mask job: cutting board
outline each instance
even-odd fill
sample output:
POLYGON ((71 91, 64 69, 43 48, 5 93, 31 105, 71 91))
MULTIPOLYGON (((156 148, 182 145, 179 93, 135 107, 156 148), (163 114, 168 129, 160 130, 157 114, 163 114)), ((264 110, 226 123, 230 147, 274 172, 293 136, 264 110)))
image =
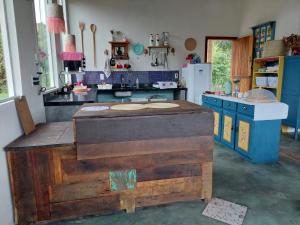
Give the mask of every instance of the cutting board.
POLYGON ((30 111, 29 108, 26 97, 24 96, 15 99, 15 104, 18 115, 20 122, 25 134, 27 135, 31 133, 35 130, 35 125, 30 111))

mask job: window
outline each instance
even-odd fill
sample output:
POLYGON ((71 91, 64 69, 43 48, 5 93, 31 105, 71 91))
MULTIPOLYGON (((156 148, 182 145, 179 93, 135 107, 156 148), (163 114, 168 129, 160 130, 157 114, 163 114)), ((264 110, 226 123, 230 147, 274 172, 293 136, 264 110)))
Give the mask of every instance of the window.
POLYGON ((39 62, 39 69, 42 74, 40 78, 40 85, 48 89, 55 87, 53 73, 54 75, 53 68, 53 64, 52 51, 51 47, 52 45, 52 41, 51 34, 47 31, 46 16, 46 0, 34 0, 35 12, 36 23, 37 35, 37 46, 38 50, 37 55, 39 62))
POLYGON ((212 64, 212 72, 213 90, 223 90, 224 85, 231 77, 232 52, 232 48, 233 40, 237 39, 236 38, 232 37, 206 37, 206 46, 205 61, 212 64))
POLYGON ((2 34, 2 30, 0 26, 0 100, 2 100, 8 97, 9 97, 8 92, 8 88, 7 84, 5 63, 4 56, 3 45, 2 34))
POLYGON ((13 85, 11 73, 11 67, 9 53, 9 47, 8 43, 9 43, 8 39, 6 22, 5 13, 4 1, 0 0, 0 101, 2 101, 14 95, 13 85))

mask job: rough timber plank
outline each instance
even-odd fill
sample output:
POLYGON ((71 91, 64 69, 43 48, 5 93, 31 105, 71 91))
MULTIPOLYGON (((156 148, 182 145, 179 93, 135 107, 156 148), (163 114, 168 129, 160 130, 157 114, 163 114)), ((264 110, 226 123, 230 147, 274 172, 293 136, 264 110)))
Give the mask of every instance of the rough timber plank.
POLYGON ((144 169, 151 168, 159 166, 164 166, 180 164, 190 164, 199 163, 212 160, 212 149, 207 149, 202 151, 197 150, 195 151, 184 151, 165 153, 160 153, 132 156, 116 157, 93 159, 85 160, 63 159, 62 162, 62 166, 63 176, 69 176, 67 177, 76 176, 86 175, 93 173, 97 173, 101 171, 118 170, 135 168, 136 169, 144 169))
POLYGON ((109 192, 110 190, 110 186, 109 181, 110 180, 106 179, 101 181, 85 182, 70 184, 66 184, 56 185, 52 187, 51 188, 51 202, 59 202, 70 201, 74 200, 90 198, 99 196, 109 192))
POLYGON ((16 152, 12 151, 7 153, 7 156, 10 169, 10 176, 12 188, 12 194, 14 205, 15 223, 19 225, 27 225, 31 222, 37 221, 37 213, 35 196, 34 189, 34 183, 32 177, 32 166, 30 162, 30 157, 27 152, 16 152))
POLYGON ((210 156, 209 151, 211 153, 213 146, 213 140, 212 136, 195 136, 191 137, 171 138, 166 138, 151 140, 123 141, 125 142, 100 143, 92 144, 77 144, 77 159, 79 160, 101 158, 117 157, 149 154, 160 153, 184 151, 200 151, 204 153, 209 153, 206 155, 210 156))
POLYGON ((204 200, 207 201, 211 200, 212 196, 212 175, 213 163, 211 162, 206 162, 201 165, 202 173, 202 199, 206 199, 204 200))
POLYGON ((33 178, 35 194, 37 213, 38 220, 49 220, 50 218, 49 192, 49 187, 51 182, 50 177, 50 170, 49 165, 50 153, 47 151, 30 151, 29 153, 31 158, 31 162, 33 167, 33 178))
POLYGON ((120 200, 119 195, 113 195, 109 196, 104 196, 97 198, 95 198, 80 200, 63 202, 59 203, 55 203, 51 204, 51 218, 54 219, 59 219, 74 218, 82 216, 93 215, 98 215, 111 213, 120 210, 120 200))

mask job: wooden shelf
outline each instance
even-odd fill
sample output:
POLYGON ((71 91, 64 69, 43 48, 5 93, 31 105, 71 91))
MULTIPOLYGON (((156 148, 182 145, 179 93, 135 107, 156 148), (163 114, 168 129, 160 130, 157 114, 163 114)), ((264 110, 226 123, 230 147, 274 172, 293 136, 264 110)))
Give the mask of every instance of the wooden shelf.
POLYGON ((163 46, 148 46, 149 50, 151 48, 170 48, 170 46, 166 46, 162 45, 163 46))
POLYGON ((277 87, 263 86, 254 86, 254 88, 258 88, 271 89, 276 89, 277 87))
POLYGON ((168 45, 169 46, 160 45, 162 46, 148 46, 149 51, 149 55, 151 55, 151 49, 167 49, 167 56, 169 53, 169 49, 172 48, 168 45))
POLYGON ((278 74, 278 71, 274 72, 253 72, 256 74, 278 74))
POLYGON ((127 41, 126 42, 118 41, 111 41, 108 43, 118 45, 123 45, 121 44, 125 45, 129 45, 131 43, 127 41))
POLYGON ((255 62, 275 62, 279 60, 279 57, 284 57, 282 56, 275 56, 273 57, 259 58, 254 59, 255 62))
POLYGON ((272 89, 272 91, 275 91, 275 95, 278 101, 279 100, 280 102, 281 98, 282 88, 284 69, 283 71, 284 65, 284 56, 273 56, 275 57, 259 58, 254 60, 253 65, 253 71, 252 84, 252 88, 259 88, 272 89), (260 77, 261 76, 276 76, 277 78, 277 85, 276 87, 264 86, 257 86, 256 83, 256 77, 260 77), (266 67, 270 62, 271 66, 274 62, 279 64, 278 65, 278 71, 270 72, 271 71, 263 72, 258 72, 260 68, 266 67))

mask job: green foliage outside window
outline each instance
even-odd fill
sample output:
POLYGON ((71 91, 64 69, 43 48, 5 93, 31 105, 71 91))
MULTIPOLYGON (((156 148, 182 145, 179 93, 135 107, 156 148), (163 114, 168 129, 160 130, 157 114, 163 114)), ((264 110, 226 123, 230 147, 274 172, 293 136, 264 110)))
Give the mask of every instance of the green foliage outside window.
POLYGON ((2 37, 1 28, 0 31, 0 100, 4 99, 8 97, 8 90, 7 85, 6 74, 4 58, 3 46, 2 37))
POLYGON ((232 50, 232 43, 231 41, 223 40, 213 41, 212 56, 212 71, 213 89, 216 90, 223 90, 223 87, 226 81, 230 79, 231 66, 232 50))
POLYGON ((42 72, 42 74, 40 78, 40 83, 42 87, 46 87, 47 88, 51 87, 51 83, 49 69, 49 59, 48 50, 47 35, 47 31, 46 24, 42 23, 38 23, 37 25, 38 45, 38 52, 40 64, 40 72, 42 72))

